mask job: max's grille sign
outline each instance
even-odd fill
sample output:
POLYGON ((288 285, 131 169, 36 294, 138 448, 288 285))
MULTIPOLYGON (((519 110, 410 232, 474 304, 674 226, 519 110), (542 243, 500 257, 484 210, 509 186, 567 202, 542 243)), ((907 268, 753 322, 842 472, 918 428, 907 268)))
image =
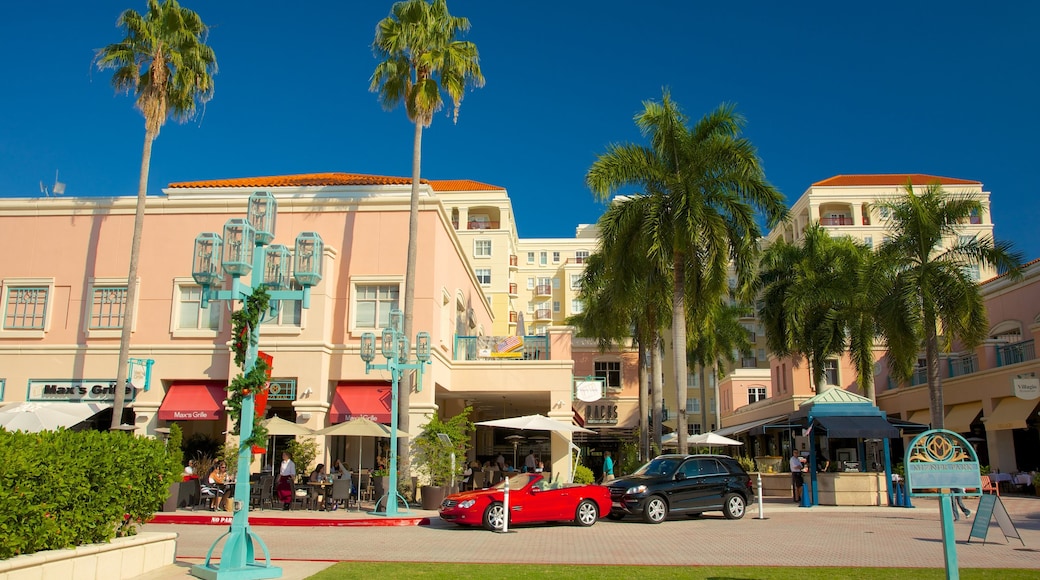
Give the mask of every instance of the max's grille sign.
MULTIPOLYGON (((113 401, 115 397, 116 380, 35 380, 29 379, 28 400, 35 401, 95 402, 100 401, 113 401)), ((132 401, 137 392, 129 386, 125 386, 125 396, 127 401, 132 401)))

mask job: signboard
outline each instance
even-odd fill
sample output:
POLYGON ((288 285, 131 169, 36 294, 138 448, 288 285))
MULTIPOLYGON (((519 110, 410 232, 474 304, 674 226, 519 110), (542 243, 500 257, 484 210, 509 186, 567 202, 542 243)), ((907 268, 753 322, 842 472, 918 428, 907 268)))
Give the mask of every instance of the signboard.
POLYGON ((606 401, 600 404, 588 404, 585 408, 585 416, 584 420, 586 426, 603 425, 616 425, 618 422, 618 404, 606 401))
POLYGON ((981 495, 981 480, 979 464, 973 448, 963 437, 956 433, 944 430, 930 430, 914 438, 907 450, 905 463, 908 493, 912 496, 935 496, 948 495, 951 488, 966 490, 962 495, 981 495))
POLYGON ((1032 400, 1040 398, 1040 377, 1017 377, 1012 379, 1013 387, 1013 393, 1015 397, 1026 400, 1032 400))
MULTIPOLYGON (((28 384, 28 393, 27 400, 32 401, 92 402, 107 402, 114 401, 115 395, 116 383, 115 379, 89 380, 41 380, 29 379, 28 384)), ((137 391, 128 384, 125 388, 125 401, 133 401, 137 391)))
POLYGON ((999 497, 993 494, 984 494, 980 499, 970 533, 968 541, 970 542, 972 537, 981 539, 985 543, 991 520, 994 516, 1000 528, 1006 538, 1015 538, 1020 540, 1024 547, 1024 542, 1009 516, 999 497))
POLYGON ((603 380, 596 380, 587 379, 575 381, 575 397, 584 402, 595 402, 599 400, 603 397, 604 388, 604 384, 603 380))

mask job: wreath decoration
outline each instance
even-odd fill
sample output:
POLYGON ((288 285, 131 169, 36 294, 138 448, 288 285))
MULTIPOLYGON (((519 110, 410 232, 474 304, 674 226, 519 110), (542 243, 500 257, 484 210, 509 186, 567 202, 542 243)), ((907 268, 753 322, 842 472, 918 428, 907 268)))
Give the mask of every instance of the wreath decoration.
MULTIPOLYGON (((250 296, 245 299, 243 308, 232 314, 232 348, 235 364, 244 370, 248 348, 257 344, 252 332, 260 324, 261 316, 267 311, 271 298, 264 285, 254 289, 250 296)), ((227 387, 227 403, 233 423, 232 434, 237 435, 241 433, 241 424, 242 403, 245 398, 262 392, 268 388, 268 364, 258 356, 251 370, 238 374, 227 387)), ((249 439, 240 441, 242 446, 265 446, 268 433, 262 422, 263 418, 254 412, 252 433, 249 439)))

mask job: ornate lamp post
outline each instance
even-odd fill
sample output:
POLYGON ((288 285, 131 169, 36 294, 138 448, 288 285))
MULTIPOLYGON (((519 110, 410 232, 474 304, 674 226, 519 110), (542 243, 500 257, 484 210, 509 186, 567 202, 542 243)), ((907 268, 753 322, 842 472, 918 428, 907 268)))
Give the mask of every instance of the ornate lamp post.
MULTIPOLYGON (((256 192, 249 197, 247 219, 233 218, 225 224, 223 237, 210 231, 196 236, 192 272, 194 280, 202 287, 202 307, 215 300, 237 300, 248 301, 258 294, 267 294, 271 299, 269 311, 258 315, 277 315, 279 300, 301 301, 304 308, 309 308, 310 288, 321 280, 322 270, 323 242, 316 232, 304 232, 297 237, 294 253, 281 245, 268 245, 274 237, 277 203, 269 192, 256 192), (289 290, 289 265, 294 265, 293 276, 303 290, 289 290), (231 290, 222 289, 225 273, 231 277, 231 290), (241 282, 239 278, 252 273, 250 286, 241 282)), ((242 393, 240 422, 240 447, 238 455, 238 482, 235 486, 233 520, 229 531, 214 542, 203 564, 192 566, 191 575, 207 579, 252 579, 281 577, 281 568, 270 565, 270 556, 266 546, 259 537, 249 530, 248 517, 250 490, 249 471, 254 420, 254 392, 242 393), (212 566, 209 559, 223 538, 227 537, 218 565, 212 566), (258 564, 254 557, 254 542, 263 550, 264 561, 258 564)), ((232 341, 240 341, 246 346, 243 367, 244 376, 248 376, 257 364, 259 324, 259 318, 255 323, 247 325, 242 336, 233 336, 232 341)))
POLYGON ((382 336, 381 353, 387 360, 387 364, 377 365, 371 364, 375 357, 375 335, 371 333, 363 333, 361 340, 360 356, 366 365, 366 375, 373 369, 390 371, 392 379, 391 436, 388 491, 377 502, 373 513, 378 515, 393 516, 398 514, 397 503, 400 496, 397 490, 398 446, 397 434, 398 430, 398 390, 400 378, 403 370, 419 370, 418 387, 421 391, 423 366, 430 362, 430 335, 426 332, 417 332, 415 350, 417 362, 412 363, 408 361, 411 350, 408 337, 404 336, 402 330, 402 312, 397 309, 392 309, 389 318, 389 327, 383 330, 382 336), (381 512, 380 503, 384 506, 381 512))

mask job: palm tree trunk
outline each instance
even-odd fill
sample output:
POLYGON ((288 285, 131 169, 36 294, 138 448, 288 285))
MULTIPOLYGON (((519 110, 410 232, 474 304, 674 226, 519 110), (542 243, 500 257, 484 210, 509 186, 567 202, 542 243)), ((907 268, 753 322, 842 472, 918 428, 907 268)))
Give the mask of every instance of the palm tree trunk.
MULTIPOLYGON (((647 370, 648 362, 646 344, 645 340, 639 339, 638 344, 639 392, 639 397, 638 401, 639 409, 639 454, 640 460, 645 460, 649 458, 649 430, 648 426, 649 402, 648 389, 649 379, 647 370)), ((641 337, 641 332, 636 334, 641 337)))
POLYGON ((706 388, 704 366, 701 364, 699 371, 700 388, 701 410, 701 420, 702 432, 708 431, 707 427, 708 423, 707 418, 707 407, 706 388))
POLYGON ((923 313, 925 337, 925 350, 927 370, 927 379, 930 402, 932 429, 944 429, 944 402, 941 381, 939 371, 938 340, 936 328, 936 315, 934 309, 925 306, 923 313))
POLYGON ((651 396, 653 404, 652 417, 654 431, 653 436, 653 443, 658 451, 662 448, 661 442, 663 433, 663 387, 662 382, 663 359, 661 351, 660 337, 655 328, 651 345, 651 386, 652 392, 651 396))
POLYGON ((687 393, 686 376, 687 372, 686 357, 686 327, 684 302, 685 294, 685 274, 682 256, 676 255, 674 261, 674 277, 672 315, 673 353, 674 377, 676 390, 677 424, 677 434, 678 452, 685 455, 688 451, 687 440, 687 427, 686 404, 687 393))
POLYGON ((120 339, 116 380, 111 423, 110 428, 115 429, 121 424, 123 410, 125 406, 125 386, 127 382, 130 341, 134 320, 141 241, 142 241, 151 150, 156 133, 146 130, 139 180, 139 184, 127 280, 127 290, 120 339))
MULTIPOLYGON (((417 262, 420 172, 421 162, 422 122, 416 119, 413 148, 412 179, 409 212, 409 221, 403 316, 403 332, 411 344, 413 332, 415 281, 417 262)), ((415 374, 411 371, 406 371, 399 383, 398 404, 398 424, 401 431, 408 433, 410 425, 410 395, 415 374)), ((399 470, 410 474, 408 453, 409 445, 408 438, 394 438, 394 444, 400 444, 398 456, 399 460, 399 470), (403 448, 405 453, 399 452, 403 448)))

